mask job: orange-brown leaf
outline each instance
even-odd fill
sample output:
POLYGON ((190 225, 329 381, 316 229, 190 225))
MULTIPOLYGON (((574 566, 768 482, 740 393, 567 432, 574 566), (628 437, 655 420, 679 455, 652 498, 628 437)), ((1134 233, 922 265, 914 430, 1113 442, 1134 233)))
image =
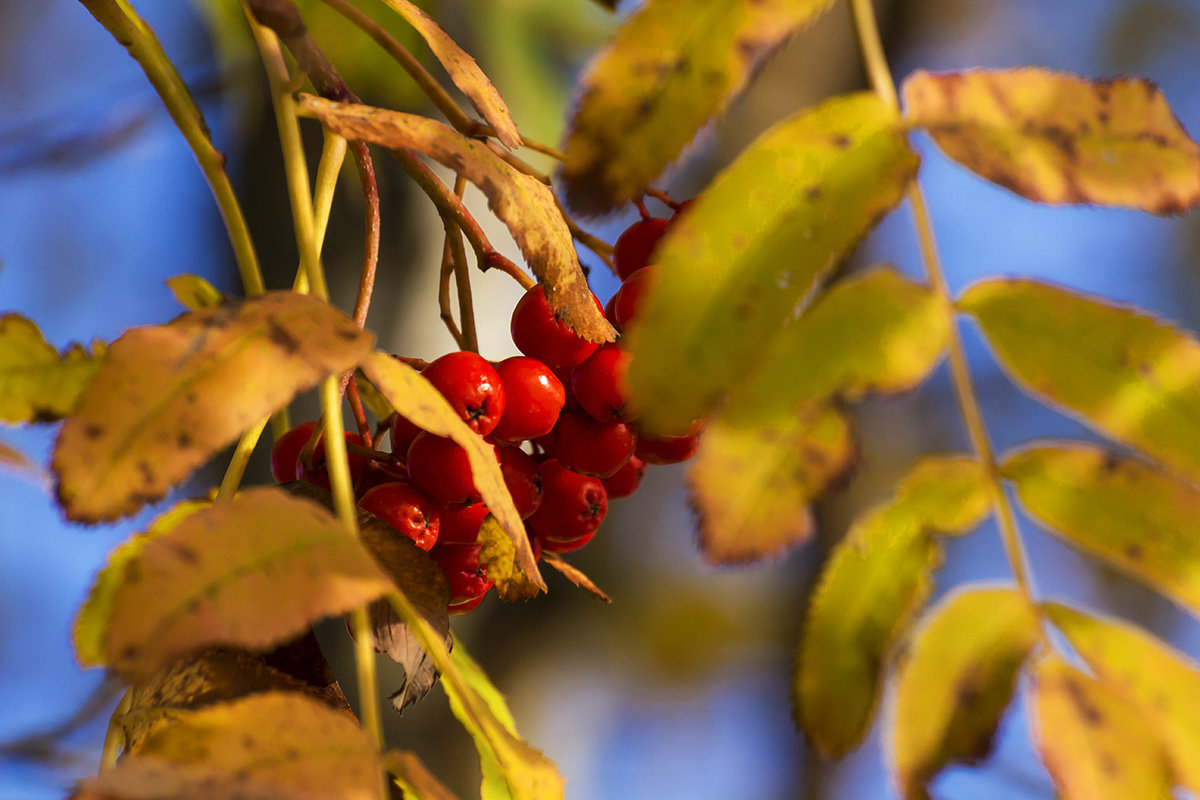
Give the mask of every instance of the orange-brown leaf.
POLYGON ((605 603, 612 603, 611 598, 596 585, 584 572, 568 562, 556 553, 545 551, 541 559, 578 587, 583 589, 599 600, 605 603))

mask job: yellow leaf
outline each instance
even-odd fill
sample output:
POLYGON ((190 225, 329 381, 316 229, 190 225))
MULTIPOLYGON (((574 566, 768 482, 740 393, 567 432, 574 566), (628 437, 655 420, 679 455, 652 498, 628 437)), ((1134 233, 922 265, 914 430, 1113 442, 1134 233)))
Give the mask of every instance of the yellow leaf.
POLYGON ((717 417, 708 424, 688 479, 689 495, 699 516, 700 542, 703 556, 711 563, 743 563, 767 557, 808 539, 812 533, 812 521, 808 506, 813 499, 854 464, 858 449, 844 416, 829 407, 810 407, 775 426, 741 426, 717 417))
POLYGON ((604 342, 614 340, 616 332, 596 307, 574 247, 573 238, 550 187, 508 165, 484 144, 464 137, 446 125, 424 117, 357 104, 332 102, 304 94, 298 98, 301 112, 319 119, 324 126, 347 139, 369 141, 385 147, 415 150, 458 172, 483 192, 493 213, 507 226, 530 267, 544 287, 548 298, 564 323, 589 341, 604 342))
POLYGON ((373 338, 333 307, 309 296, 286 292, 271 292, 252 299, 186 313, 167 324, 131 329, 113 344, 108 358, 84 392, 58 437, 52 461, 58 498, 70 519, 91 522, 119 518, 162 496, 218 450, 324 377, 352 368, 369 349, 373 338))
POLYGON ((1200 490, 1136 458, 1123 456, 1091 444, 1064 442, 1024 448, 1005 456, 1002 467, 1003 476, 1014 483, 1023 506, 1033 518, 1064 539, 1069 544, 1099 558, 1119 570, 1166 594, 1192 613, 1200 617, 1200 541, 1195 534, 1200 527, 1200 490))
POLYGON ((177 301, 181 305, 190 310, 199 310, 218 306, 227 301, 225 295, 204 278, 196 275, 185 273, 168 278, 165 282, 177 301))
POLYGON ((93 354, 76 344, 61 354, 46 342, 36 325, 26 318, 14 313, 0 315, 0 423, 48 422, 57 420, 71 412, 84 388, 92 379, 104 358, 104 350, 99 346, 93 354))
POLYGON ((1200 201, 1200 149, 1182 128, 1159 89, 1146 79, 1092 80, 1038 68, 934 74, 918 71, 906 80, 902 89, 909 123, 926 129, 947 155, 974 172, 1029 199, 1047 203, 1086 203, 1133 208, 1160 214, 1182 213, 1200 201))
POLYGON ((423 11, 407 0, 383 0, 389 7, 402 17, 420 34, 444 68, 457 88, 466 96, 473 106, 495 130, 498 139, 507 147, 515 149, 522 145, 522 138, 500 94, 473 58, 459 47, 456 42, 423 11))
POLYGON ((128 679, 145 679, 175 658, 204 647, 224 644, 260 650, 299 634, 310 622, 357 608, 395 588, 360 543, 326 509, 273 488, 247 490, 234 498, 195 512, 164 533, 142 537, 116 551, 77 622, 77 639, 90 644, 79 649, 83 663, 96 663, 92 645, 98 632, 103 662, 128 679))
POLYGON ((611 598, 604 592, 582 571, 562 558, 559 554, 546 551, 542 555, 542 560, 561 574, 578 587, 582 588, 597 599, 605 603, 612 603, 611 598))
POLYGON ((1200 342, 1187 332, 1141 312, 1058 287, 1026 279, 996 279, 977 284, 963 293, 958 306, 976 320, 1005 371, 1027 392, 1069 410, 1088 425, 1110 437, 1138 449, 1195 482, 1200 482, 1200 342))
POLYGON ((1034 670, 1032 710, 1038 750, 1063 800, 1169 800, 1170 779, 1161 744, 1137 709, 1128 705, 1108 686, 1076 670, 1055 655, 1041 661, 1034 670))
POLYGON ((507 534, 513 545, 515 567, 527 576, 516 596, 527 597, 545 590, 545 583, 538 570, 523 524, 505 484, 492 446, 468 428, 438 391, 415 370, 387 354, 375 351, 360 364, 363 371, 384 397, 399 413, 418 427, 435 435, 450 438, 467 451, 476 486, 493 516, 507 534))
POLYGON ((709 119, 722 112, 748 81, 760 60, 833 5, 830 0, 647 0, 622 23, 607 49, 592 62, 576 91, 580 100, 571 121, 562 173, 570 205, 588 214, 606 213, 635 197, 671 163, 709 119))
POLYGON ((817 281, 829 273, 883 215, 898 203, 917 168, 917 159, 898 132, 895 114, 872 94, 841 96, 787 119, 763 135, 711 184, 671 227, 654 255, 658 267, 638 317, 624 335, 633 357, 628 373, 629 392, 643 427, 655 433, 676 433, 709 411, 759 365, 764 354, 805 303, 817 281))
POLYGON ((1046 603, 1044 609, 1048 616, 1062 631, 1068 641, 1102 682, 1117 689, 1140 710, 1142 717, 1151 723, 1164 745, 1178 783, 1196 793, 1200 792, 1200 687, 1200 669, 1195 662, 1171 648, 1147 632, 1130 624, 1090 615, 1076 609, 1054 603, 1046 603))
POLYGON ((478 543, 481 547, 480 562, 486 564, 488 578, 494 581, 497 593, 501 600, 507 601, 532 597, 545 588, 544 582, 539 573, 528 574, 518 566, 516 561, 517 549, 515 542, 501 526, 495 517, 489 514, 481 526, 478 535, 478 543))
POLYGON ((984 466, 974 456, 958 455, 929 455, 916 462, 898 482, 892 508, 894 513, 916 520, 931 533, 945 537, 963 535, 975 529, 992 510, 995 500, 984 466))
POLYGON ((96 778, 86 781, 72 792, 69 800, 212 800, 216 798, 236 798, 240 800, 328 800, 328 795, 295 787, 275 785, 259 780, 233 775, 218 767, 176 762, 154 757, 131 756, 121 761, 118 768, 103 771, 96 778))
POLYGON ((898 785, 905 800, 928 797, 924 788, 950 761, 977 761, 987 755, 1000 718, 1011 699, 1022 664, 1039 639, 1039 624, 1033 609, 1021 594, 1008 588, 962 588, 930 611, 896 677, 895 706, 889 733, 891 758, 898 785))
POLYGON ((421 761, 415 753, 408 751, 391 751, 384 756, 389 770, 396 778, 397 784, 403 789, 405 798, 412 800, 458 800, 457 796, 436 778, 421 761))

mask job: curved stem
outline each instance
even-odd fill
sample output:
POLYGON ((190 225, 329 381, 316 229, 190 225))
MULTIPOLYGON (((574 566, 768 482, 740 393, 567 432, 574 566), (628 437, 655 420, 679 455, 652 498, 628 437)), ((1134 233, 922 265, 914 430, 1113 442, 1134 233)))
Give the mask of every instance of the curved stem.
MULTIPOLYGON (((470 282, 469 267, 459 228, 451 221, 445 219, 445 232, 451 256, 459 305, 459 315, 462 328, 464 349, 477 353, 479 348, 473 305, 472 287, 470 282)), ((461 201, 466 188, 466 179, 460 174, 455 180, 454 193, 461 201)))
POLYGON ((462 334, 454 319, 450 298, 450 291, 451 279, 454 274, 454 260, 448 236, 444 242, 439 281, 439 290, 438 294, 440 317, 460 350, 464 347, 462 334))
POLYGON ((366 214, 365 221, 365 240, 363 262, 360 274, 360 280, 353 313, 353 319, 360 328, 364 327, 373 292, 380 248, 381 226, 380 201, 377 181, 374 166, 366 142, 356 141, 351 144, 352 153, 359 176, 363 194, 366 214))
POLYGON ((265 418, 252 428, 244 433, 237 445, 216 495, 216 500, 230 499, 235 494, 239 487, 252 454, 269 419, 265 418))
MULTIPOLYGON (((318 165, 313 199, 315 236, 318 256, 322 251, 338 177, 343 164, 348 144, 345 139, 325 129, 322 153, 318 165)), ((293 286, 294 291, 308 293, 308 280, 304 268, 298 267, 293 286)))
POLYGON ((132 689, 127 689, 110 717, 105 736, 99 770, 103 772, 114 767, 121 749, 125 744, 125 735, 116 720, 121 716, 128 712, 132 702, 132 689))

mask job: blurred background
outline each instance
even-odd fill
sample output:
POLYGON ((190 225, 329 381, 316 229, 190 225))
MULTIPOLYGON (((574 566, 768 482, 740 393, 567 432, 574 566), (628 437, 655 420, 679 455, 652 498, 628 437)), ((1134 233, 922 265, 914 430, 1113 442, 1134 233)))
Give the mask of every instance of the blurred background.
MULTIPOLYGON (((698 556, 680 468, 653 468, 636 497, 614 503, 599 537, 571 559, 615 599, 606 607, 550 573, 550 595, 508 607, 492 599, 454 624, 460 640, 509 697, 522 734, 560 765, 571 800, 626 798, 891 798, 878 733, 839 764, 813 758, 790 721, 789 672, 814 567, 860 509, 886 498, 896 477, 920 452, 967 448, 944 367, 923 388, 902 398, 867 402, 857 412, 864 461, 853 483, 821 504, 819 540, 767 564, 738 569, 709 569, 698 556)), ((163 322, 180 312, 162 281, 181 272, 199 273, 229 292, 240 291, 224 231, 200 171, 135 63, 73 0, 0 1, 0 313, 14 310, 33 318, 53 344, 114 338, 130 326, 163 322)), ((956 291, 983 276, 1008 273, 1034 275, 1158 311, 1194 330, 1200 327, 1200 230, 1194 218, 1162 220, 1130 212, 1036 207, 955 167, 917 136, 925 161, 923 175, 949 280, 956 291)), ((962 0, 954 3, 912 0, 879 5, 893 71, 1033 64, 1095 76, 1138 75, 1159 83, 1185 127, 1200 133, 1200 7, 1184 0, 962 0)), ((68 645, 74 613, 111 547, 142 527, 166 502, 118 525, 87 528, 64 523, 41 476, 0 467, 0 743, 45 730, 78 713, 104 680, 100 671, 81 672, 68 645)), ((276 134, 259 65, 240 17, 206 1, 139 0, 141 9, 201 102, 243 200, 271 287, 288 285, 297 261, 276 134)), ((441 0, 420 3, 476 56, 508 101, 524 133, 546 142, 561 142, 573 77, 610 32, 617 19, 588 0, 441 0)), ((766 64, 751 91, 703 134, 663 184, 678 200, 692 195, 769 124, 826 96, 863 86, 845 5, 841 3, 766 64)), ((430 360, 454 346, 436 317, 436 272, 443 232, 431 206, 388 161, 378 160, 384 227, 380 276, 369 323, 385 348, 430 360)), ((1200 656, 1200 625, 1166 601, 1078 556, 1021 520, 1040 591, 1129 616, 1192 655, 1200 656)), ((978 769, 948 769, 933 787, 938 800, 1052 798, 1053 786, 1033 756, 1020 703, 1006 717, 994 756, 978 769)), ((304 2, 311 30, 352 87, 369 102, 433 114, 406 75, 319 2, 304 2)), ((401 719, 387 711, 389 742, 415 751, 462 797, 478 796, 478 767, 472 747, 437 688, 401 719)), ((96 767, 112 697, 46 758, 0 755, 0 797, 10 800, 56 798, 96 767)), ((1004 380, 969 325, 965 333, 989 426, 999 449, 1031 436, 1089 434, 1021 395, 1004 380)), ((351 306, 361 249, 362 203, 351 169, 337 198, 325 251, 341 307, 351 306)), ((989 525, 968 538, 949 541, 938 595, 967 580, 1010 580, 997 532, 989 525)), ((515 353, 506 326, 520 289, 501 274, 476 275, 476 304, 484 355, 495 360, 515 353)), ((851 266, 889 261, 920 275, 910 216, 903 207, 861 249, 851 266)), ((55 431, 5 427, 0 442, 45 465, 55 431)), ((349 697, 355 696, 340 622, 320 632, 349 697)), ((589 226, 609 242, 633 219, 632 211, 589 226)), ((594 290, 605 300, 617 284, 590 253, 594 290)), ((270 482, 263 445, 246 482, 270 482)), ((378 19, 399 22, 380 2, 359 4, 378 19)), ((203 492, 217 477, 199 474, 182 495, 203 492)), ((398 24, 387 25, 424 58, 429 54, 398 24)), ((294 405, 294 420, 316 416, 308 397, 294 405)), ((492 223, 488 235, 517 257, 502 228, 492 223)), ((321 137, 309 124, 307 141, 315 155, 321 137)), ((481 220, 489 218, 477 194, 468 194, 481 220)), ((381 661, 385 690, 396 674, 381 661)))

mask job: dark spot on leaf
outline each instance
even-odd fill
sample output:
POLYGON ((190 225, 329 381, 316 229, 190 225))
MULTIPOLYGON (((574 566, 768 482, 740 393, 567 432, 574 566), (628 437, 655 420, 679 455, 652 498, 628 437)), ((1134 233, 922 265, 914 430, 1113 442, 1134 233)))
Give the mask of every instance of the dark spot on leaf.
POLYGON ((1105 718, 1098 708, 1093 705, 1080 684, 1072 680, 1068 680, 1063 683, 1071 700, 1075 705, 1085 723, 1092 727, 1098 727, 1104 724, 1105 718))
POLYGON ((100 426, 93 423, 89 423, 83 429, 83 434, 86 439, 95 439, 100 437, 103 433, 103 428, 100 426))
POLYGON ((302 344, 272 318, 267 318, 268 332, 268 337, 270 341, 288 354, 293 355, 300 352, 302 344))
POLYGON ((136 466, 142 478, 143 483, 149 484, 154 482, 154 474, 148 462, 144 461, 139 461, 136 466))
POLYGON ((177 434, 176 442, 180 448, 190 448, 193 443, 193 439, 190 434, 185 431, 182 431, 177 434))
POLYGON ((1125 546, 1124 551, 1126 557, 1133 561, 1140 561, 1144 555, 1144 550, 1138 543, 1130 543, 1125 546))
POLYGON ((360 333, 356 330, 342 329, 338 331, 338 336, 345 341, 354 341, 358 339, 360 333))
POLYGON ((851 139, 847 136, 843 134, 838 134, 831 139, 832 144, 837 148, 843 150, 849 148, 851 144, 851 139))
POLYGON ((823 192, 820 186, 815 185, 808 187, 805 191, 805 197, 811 201, 815 201, 822 197, 823 192))

